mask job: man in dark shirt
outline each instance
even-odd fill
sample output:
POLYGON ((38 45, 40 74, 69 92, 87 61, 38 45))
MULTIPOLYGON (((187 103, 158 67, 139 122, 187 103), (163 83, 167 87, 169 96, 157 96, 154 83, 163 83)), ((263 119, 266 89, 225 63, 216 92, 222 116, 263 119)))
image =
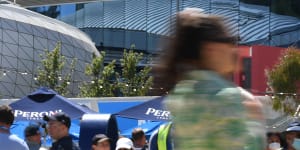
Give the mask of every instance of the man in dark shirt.
POLYGON ((51 137, 51 138, 56 142, 52 143, 52 148, 51 146, 50 150, 80 150, 80 148, 73 142, 71 137, 69 134, 69 130, 71 123, 70 117, 64 113, 60 112, 50 116, 44 116, 44 118, 43 119, 48 122, 47 124, 47 128, 48 132, 51 137))

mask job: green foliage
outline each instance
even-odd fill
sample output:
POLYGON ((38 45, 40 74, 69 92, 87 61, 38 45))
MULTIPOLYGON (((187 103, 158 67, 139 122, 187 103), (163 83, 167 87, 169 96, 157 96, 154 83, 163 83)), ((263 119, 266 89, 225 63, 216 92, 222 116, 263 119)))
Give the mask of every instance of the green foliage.
POLYGON ((121 73, 117 73, 115 67, 117 62, 114 60, 105 66, 104 64, 105 52, 101 52, 99 57, 94 55, 91 64, 86 65, 86 69, 85 74, 91 78, 91 82, 85 82, 80 88, 80 96, 87 97, 100 97, 121 96, 119 95, 126 96, 145 96, 152 85, 153 81, 153 78, 149 76, 151 70, 151 66, 147 66, 140 70, 137 69, 137 65, 143 58, 143 54, 134 52, 131 49, 128 53, 125 49, 123 55, 124 56, 120 60, 122 69, 121 73))
POLYGON ((102 97, 107 96, 105 97, 115 96, 115 91, 117 87, 113 80, 114 79, 116 74, 114 68, 115 70, 115 61, 110 62, 107 66, 104 66, 104 62, 105 52, 101 52, 99 56, 93 55, 93 59, 91 63, 86 66, 85 74, 91 77, 91 83, 89 83, 85 82, 80 88, 81 91, 80 96, 87 97, 102 97))
POLYGON ((266 70, 266 75, 268 80, 268 84, 273 91, 274 93, 274 97, 272 102, 274 110, 282 110, 287 113, 292 115, 295 111, 297 104, 299 104, 299 98, 296 93, 299 89, 300 73, 300 51, 294 47, 290 47, 283 53, 279 60, 279 63, 269 70, 266 70))
POLYGON ((146 66, 142 69, 138 71, 136 66, 137 66, 139 62, 143 59, 143 54, 134 52, 130 49, 128 53, 125 49, 122 57, 124 58, 120 59, 122 70, 121 77, 118 78, 118 85, 120 90, 124 97, 125 96, 145 96, 152 85, 153 83, 153 77, 149 76, 149 74, 152 68, 150 66, 146 66))
POLYGON ((71 64, 67 64, 67 66, 70 66, 68 71, 67 73, 65 68, 64 68, 66 64, 66 60, 64 56, 62 56, 60 51, 61 47, 61 43, 59 41, 56 46, 52 51, 46 50, 44 55, 41 54, 40 56, 42 60, 41 61, 41 66, 38 66, 38 70, 37 73, 38 73, 35 84, 38 86, 42 86, 50 88, 56 91, 60 94, 62 95, 66 95, 68 93, 67 88, 71 80, 71 75, 73 74, 76 62, 76 58, 72 60, 71 64))

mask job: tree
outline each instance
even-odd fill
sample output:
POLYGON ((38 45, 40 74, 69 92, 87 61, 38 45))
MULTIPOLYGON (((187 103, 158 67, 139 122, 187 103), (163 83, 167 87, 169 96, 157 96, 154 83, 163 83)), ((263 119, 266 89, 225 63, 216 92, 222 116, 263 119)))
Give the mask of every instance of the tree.
POLYGON ((115 96, 145 96, 149 90, 152 85, 153 79, 149 74, 151 70, 151 66, 147 66, 139 70, 137 67, 138 63, 143 59, 143 54, 134 52, 131 49, 128 53, 125 49, 121 60, 120 61, 122 69, 119 74, 116 70, 116 61, 114 60, 105 66, 104 64, 105 52, 101 52, 99 56, 93 55, 93 59, 91 63, 86 66, 86 75, 91 77, 91 81, 84 83, 80 88, 80 96, 89 97, 115 96))
POLYGON ((139 70, 137 68, 138 63, 143 59, 143 54, 134 52, 130 49, 128 53, 125 49, 123 55, 124 56, 120 59, 122 70, 121 75, 119 75, 118 80, 118 86, 123 96, 145 96, 149 90, 153 83, 153 77, 149 76, 149 74, 152 68, 149 66, 145 66, 143 69, 139 70))
POLYGON ((62 56, 60 51, 61 47, 61 43, 59 41, 56 46, 52 51, 46 50, 44 55, 41 54, 40 56, 42 60, 41 61, 41 66, 38 66, 38 70, 37 72, 38 74, 36 78, 36 85, 38 86, 42 86, 50 88, 56 91, 60 94, 62 95, 66 95, 68 93, 67 88, 71 80, 71 75, 73 74, 76 62, 76 58, 72 60, 71 64, 66 65, 71 67, 67 68, 70 70, 68 72, 66 68, 65 69, 66 61, 66 60, 64 56, 62 56))
POLYGON ((105 52, 101 52, 99 56, 94 55, 93 53, 93 58, 91 64, 86 65, 85 74, 91 77, 91 82, 89 83, 85 82, 80 88, 81 94, 80 92, 80 96, 87 97, 96 97, 111 96, 115 96, 114 92, 115 92, 117 85, 114 80, 116 75, 115 70, 115 59, 106 66, 104 66, 104 62, 105 52))
POLYGON ((300 88, 299 84, 300 82, 300 51, 294 47, 290 47, 282 54, 279 60, 279 63, 272 68, 273 69, 266 70, 266 74, 268 82, 267 84, 269 85, 272 90, 273 94, 273 99, 272 104, 274 109, 277 110, 282 110, 287 113, 290 114, 294 114, 297 107, 300 101, 298 93, 300 88))

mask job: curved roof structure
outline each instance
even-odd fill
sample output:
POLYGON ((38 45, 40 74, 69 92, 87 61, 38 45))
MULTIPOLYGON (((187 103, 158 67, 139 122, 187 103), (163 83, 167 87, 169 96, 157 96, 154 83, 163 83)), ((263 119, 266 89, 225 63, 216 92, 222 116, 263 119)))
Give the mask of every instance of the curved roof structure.
MULTIPOLYGON (((171 17, 175 14, 177 9, 181 10, 187 7, 196 7, 204 9, 208 13, 210 13, 224 16, 232 31, 241 38, 241 43, 252 43, 252 42, 268 40, 272 36, 284 33, 296 31, 300 29, 300 21, 298 18, 270 13, 269 7, 245 4, 235 0, 188 0, 180 1, 179 8, 177 8, 176 1, 146 0, 128 0, 124 1, 117 1, 101 2, 101 4, 86 4, 86 8, 78 11, 84 11, 86 18, 76 25, 80 28, 108 28, 129 30, 142 31, 149 33, 160 35, 169 35, 171 22, 170 21, 171 17)), ((73 16, 68 16, 60 19, 64 20, 68 20, 68 17, 72 18, 73 16)), ((82 14, 84 12, 78 12, 78 14, 82 14)), ((299 36, 295 41, 300 39, 299 36)))
MULTIPOLYGON (((61 4, 74 3, 80 3, 89 2, 98 1, 96 0, 2 0, 3 1, 7 1, 11 3, 15 3, 23 7, 34 7, 38 6, 53 5, 61 4)), ((0 0, 0 2, 2 1, 0 0)))
POLYGON ((68 85, 69 96, 77 96, 79 90, 78 86, 81 82, 86 80, 87 78, 84 73, 85 69, 85 65, 91 62, 93 53, 100 54, 91 40, 85 33, 74 27, 62 22, 42 15, 14 5, 8 4, 1 4, 0 7, 0 82, 0 92, 1 98, 20 98, 36 89, 37 87, 35 80, 38 74, 38 68, 42 68, 41 60, 46 58, 45 54, 45 50, 52 50, 56 47, 58 42, 60 42, 60 50, 61 54, 66 60, 65 64, 66 64, 60 74, 60 81, 63 81, 66 74, 71 72, 71 61, 76 58, 76 63, 69 86, 68 85))
MULTIPOLYGON (((60 36, 65 35, 70 36, 75 39, 71 39, 73 40, 79 40, 79 42, 84 43, 83 45, 84 49, 89 51, 93 53, 98 53, 97 49, 95 47, 91 47, 91 45, 95 45, 94 44, 88 36, 83 32, 77 29, 77 28, 55 19, 50 18, 37 13, 14 5, 8 4, 4 5, 0 5, 0 18, 4 18, 15 21, 20 22, 34 26, 41 27, 41 28, 50 30, 61 34, 57 34, 56 36, 60 36)), ((49 36, 49 38, 51 38, 49 34, 48 36, 46 32, 42 30, 40 33, 45 35, 45 37, 49 36)), ((30 27, 28 28, 29 32, 31 31, 30 27)), ((17 28, 17 25, 15 24, 15 28, 17 28)), ((14 28, 14 26, 11 26, 11 28, 14 28)), ((71 41, 72 42, 76 43, 77 42, 71 41)))

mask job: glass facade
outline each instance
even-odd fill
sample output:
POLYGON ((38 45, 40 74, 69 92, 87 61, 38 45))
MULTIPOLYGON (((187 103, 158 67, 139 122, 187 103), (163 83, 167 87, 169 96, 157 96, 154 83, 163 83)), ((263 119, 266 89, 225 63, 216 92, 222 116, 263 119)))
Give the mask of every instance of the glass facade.
POLYGON ((79 28, 90 36, 97 47, 104 47, 104 49, 109 48, 117 50, 123 50, 125 48, 129 49, 133 44, 137 50, 144 50, 145 53, 155 53, 159 42, 162 38, 166 38, 169 28, 166 27, 170 21, 171 12, 170 7, 171 3, 167 0, 166 2, 157 0, 152 2, 136 0, 132 0, 130 1, 109 1, 81 4, 70 4, 48 7, 49 6, 34 8, 29 8, 32 10, 60 20, 79 28), (62 11, 70 12, 74 10, 73 14, 65 15, 62 14, 68 14, 62 11), (161 6, 164 7, 159 11, 154 7, 161 6), (161 18, 156 16, 163 15, 161 18), (164 13, 168 10, 168 14, 164 13), (52 14, 48 12, 54 12, 52 14))
POLYGON ((218 0, 126 0, 117 0, 113 1, 105 1, 82 4, 71 4, 47 7, 32 8, 30 9, 63 21, 79 28, 83 31, 90 35, 96 46, 113 49, 118 49, 129 48, 133 43, 136 49, 142 50, 146 53, 155 53, 159 48, 161 39, 165 38, 169 35, 171 23, 171 18, 176 11, 181 10, 187 7, 196 7, 204 9, 206 13, 210 13, 224 16, 233 33, 240 37, 240 44, 250 45, 255 44, 260 44, 274 46, 285 46, 293 44, 297 44, 300 39, 300 31, 299 6, 297 0, 218 0))
POLYGON ((40 64, 41 59, 40 55, 43 55, 46 49, 51 50, 56 46, 57 42, 61 42, 61 52, 64 57, 65 55, 66 60, 70 62, 73 58, 77 58, 77 62, 69 90, 72 97, 76 96, 79 90, 78 85, 87 78, 84 76, 85 64, 90 62, 92 57, 92 53, 99 53, 93 43, 86 34, 76 28, 59 21, 50 18, 13 5, 0 5, 0 83, 0 92, 1 98, 19 98, 24 96, 33 91, 37 88, 34 79, 37 74, 37 69, 40 64))

